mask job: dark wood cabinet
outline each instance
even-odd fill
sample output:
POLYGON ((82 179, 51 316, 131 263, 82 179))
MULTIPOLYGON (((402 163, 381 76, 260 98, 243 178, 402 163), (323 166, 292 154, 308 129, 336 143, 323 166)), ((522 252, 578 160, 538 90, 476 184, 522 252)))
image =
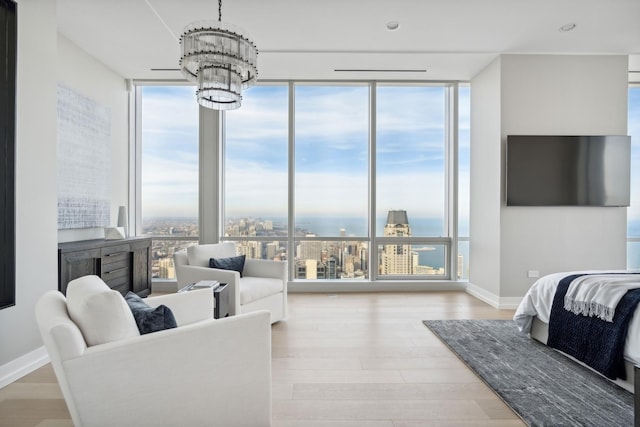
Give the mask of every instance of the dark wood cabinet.
POLYGON ((151 238, 135 237, 122 240, 93 240, 63 243, 58 244, 58 287, 61 292, 66 293, 66 288, 70 280, 86 275, 97 275, 108 285, 113 289, 120 291, 123 295, 130 291, 134 292, 141 296, 148 296, 151 291, 151 238))
POLYGON ((145 239, 144 241, 132 242, 130 246, 131 247, 132 265, 132 291, 142 296, 145 296, 149 294, 151 290, 151 282, 152 278, 151 271, 151 239, 145 239))

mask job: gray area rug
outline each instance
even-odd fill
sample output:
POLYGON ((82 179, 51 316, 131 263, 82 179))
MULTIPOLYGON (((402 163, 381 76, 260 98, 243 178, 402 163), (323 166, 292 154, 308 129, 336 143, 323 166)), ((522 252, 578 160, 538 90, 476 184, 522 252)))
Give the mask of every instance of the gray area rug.
POLYGON ((542 344, 519 333, 514 322, 506 320, 432 320, 423 322, 520 416, 530 426, 591 426, 596 427, 633 426, 633 394, 612 383, 595 373, 542 344))

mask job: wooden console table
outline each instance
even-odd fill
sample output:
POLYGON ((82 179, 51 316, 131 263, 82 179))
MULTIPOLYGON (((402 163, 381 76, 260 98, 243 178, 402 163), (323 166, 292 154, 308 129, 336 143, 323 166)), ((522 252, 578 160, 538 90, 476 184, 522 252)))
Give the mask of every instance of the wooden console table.
POLYGON ((86 275, 96 275, 100 277, 113 289, 120 291, 123 295, 130 291, 134 292, 141 296, 148 296, 151 291, 151 238, 143 237, 133 237, 128 239, 118 240, 106 240, 102 239, 62 243, 58 244, 58 288, 62 293, 66 293, 66 288, 70 280, 86 275))

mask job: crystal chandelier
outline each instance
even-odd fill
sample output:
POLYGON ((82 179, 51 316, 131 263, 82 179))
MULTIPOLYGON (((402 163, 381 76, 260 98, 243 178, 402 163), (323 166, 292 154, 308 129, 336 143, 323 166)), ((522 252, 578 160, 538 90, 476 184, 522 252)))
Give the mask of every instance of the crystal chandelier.
POLYGON ((180 38, 181 51, 180 66, 181 72, 187 80, 196 82, 198 87, 196 92, 198 103, 205 107, 218 110, 227 110, 239 108, 241 104, 242 96, 241 92, 255 83, 257 75, 257 47, 239 28, 221 21, 222 0, 218 0, 218 21, 201 21, 192 23, 185 27, 184 32, 180 38))

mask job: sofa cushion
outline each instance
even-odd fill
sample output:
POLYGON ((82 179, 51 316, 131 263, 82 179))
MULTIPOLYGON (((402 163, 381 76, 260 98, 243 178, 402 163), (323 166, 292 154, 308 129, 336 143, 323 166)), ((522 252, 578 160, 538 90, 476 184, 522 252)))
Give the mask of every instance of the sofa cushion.
POLYGON ((225 258, 211 258, 209 261, 209 267, 214 268, 236 271, 240 273, 240 277, 243 276, 242 272, 244 268, 245 260, 246 256, 244 254, 240 256, 231 257, 225 258))
POLYGON ((241 306, 275 294, 283 291, 284 287, 283 280, 271 278, 247 277, 240 278, 240 300, 241 306))
POLYGON ((133 315, 122 295, 117 291, 110 289, 98 276, 85 276, 69 282, 66 290, 67 308, 70 317, 81 331, 88 346, 98 345, 140 335, 133 315))
POLYGON ((235 250, 235 244, 232 242, 224 242, 226 243, 214 244, 193 245, 187 248, 187 256, 189 265, 204 267, 208 267, 210 258, 221 258, 232 257, 236 255, 235 250))
POLYGON ((129 291, 125 296, 126 301, 133 314, 136 324, 141 335, 177 327, 177 323, 172 311, 166 305, 160 305, 156 307, 151 307, 145 303, 143 299, 133 292, 129 291))

